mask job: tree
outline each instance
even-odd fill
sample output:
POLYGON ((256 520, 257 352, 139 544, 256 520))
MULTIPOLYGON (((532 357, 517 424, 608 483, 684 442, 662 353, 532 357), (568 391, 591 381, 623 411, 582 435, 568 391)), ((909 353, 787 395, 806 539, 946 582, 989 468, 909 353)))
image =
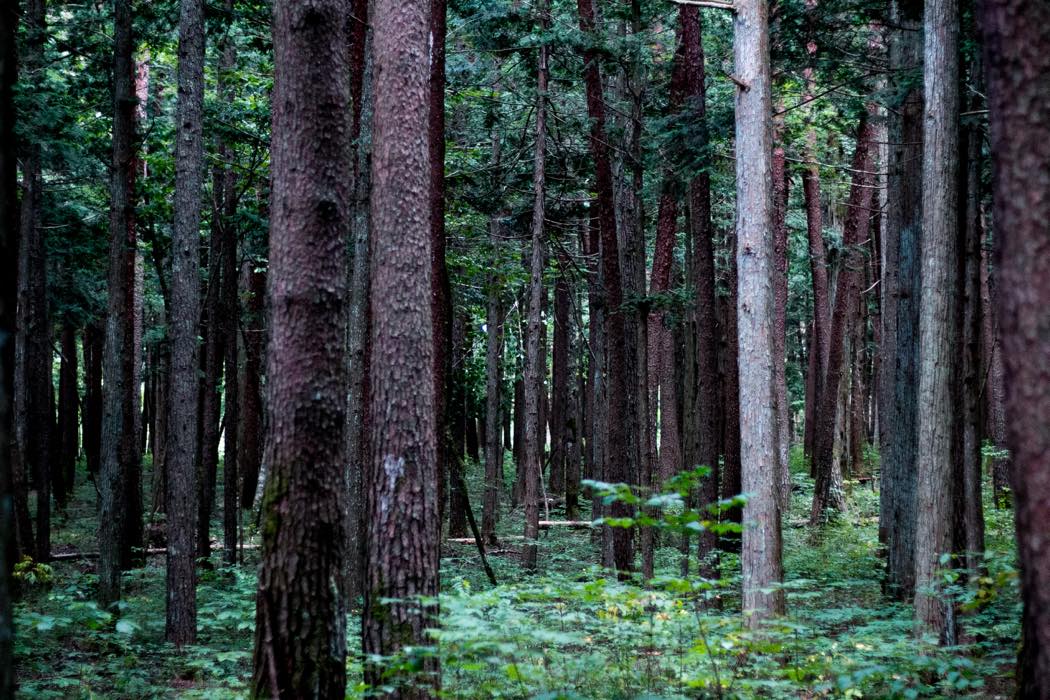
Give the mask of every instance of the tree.
POLYGON ((1050 257, 1046 253, 1050 240, 1046 224, 1050 215, 1050 124, 1043 117, 1050 112, 1050 6, 1037 0, 982 0, 977 7, 982 31, 993 159, 994 217, 1000 242, 998 257, 1000 278, 999 307, 1003 356, 1006 372, 1006 402, 1009 446, 1014 467, 1013 480, 1016 525, 1021 574, 1023 640, 1018 668, 1018 698, 1046 698, 1050 692, 1050 553, 1045 544, 1045 528, 1050 512, 1047 496, 1050 480, 1050 438, 1044 421, 1050 410, 1050 385, 1047 381, 1046 359, 1050 352, 1050 333, 1045 312, 1050 301, 1050 257))
POLYGON ((171 293, 172 297, 170 399, 166 445, 167 488, 166 507, 168 523, 167 612, 166 637, 178 646, 194 643, 196 634, 196 535, 198 511, 197 472, 195 465, 198 441, 198 332, 200 301, 199 257, 203 160, 204 21, 202 0, 181 0, 180 7, 178 61, 178 100, 176 116, 175 193, 175 218, 172 239, 171 293))
POLYGON ((17 49, 18 3, 9 3, 0 8, 0 699, 14 699, 15 685, 13 658, 14 636, 11 576, 16 550, 12 464, 14 349, 16 323, 18 240, 17 161, 18 155, 15 127, 14 89, 17 81, 17 49))
POLYGON ((889 42, 889 61, 894 70, 894 86, 902 93, 899 104, 888 110, 887 206, 886 225, 883 232, 882 323, 880 342, 881 367, 878 408, 881 473, 880 504, 880 537, 886 549, 886 593, 899 600, 910 600, 914 593, 914 565, 916 476, 918 327, 922 195, 923 92, 920 77, 922 60, 921 3, 896 1, 891 4, 890 21, 895 27, 889 42))
POLYGON ((741 559, 743 570, 743 610, 754 613, 749 619, 754 623, 770 615, 783 614, 785 605, 784 592, 775 587, 782 580, 780 511, 775 494, 778 453, 773 374, 773 243, 772 239, 771 106, 767 3, 763 0, 739 0, 734 21, 734 63, 737 82, 736 101, 737 262, 740 284, 737 303, 739 348, 741 464, 742 488, 749 496, 743 512, 744 528, 741 559))
MULTIPOLYGON (((532 211, 530 270, 527 324, 525 336, 524 399, 524 471, 525 543, 521 560, 525 569, 531 571, 536 569, 540 497, 543 462, 543 446, 541 416, 545 368, 541 352, 542 336, 541 332, 542 312, 546 294, 543 278, 546 254, 544 223, 545 214, 546 120, 546 105, 548 85, 548 49, 545 42, 539 45, 537 64, 535 138, 533 169, 533 207, 532 211)), ((536 8, 540 31, 545 32, 549 26, 546 5, 543 1, 536 8)))
POLYGON ((954 621, 947 601, 936 590, 936 573, 941 555, 951 552, 952 540, 954 474, 952 436, 952 385, 955 361, 954 354, 958 229, 958 127, 959 101, 958 78, 958 5, 956 0, 928 0, 925 5, 924 86, 925 111, 923 151, 922 248, 922 290, 919 319, 919 348, 918 429, 915 564, 915 611, 918 630, 938 635, 943 643, 954 643, 954 621))
POLYGON ((269 472, 264 494, 263 551, 256 605, 256 628, 252 693, 259 697, 342 697, 345 688, 346 610, 342 570, 345 547, 345 446, 346 236, 351 217, 350 97, 348 5, 344 0, 324 0, 305 4, 280 0, 274 6, 275 93, 273 113, 270 260, 270 343, 267 377, 269 428, 265 451, 269 472))
POLYGON ((103 360, 103 405, 99 485, 100 499, 99 542, 99 601, 104 606, 110 606, 121 598, 121 574, 127 504, 125 485, 130 470, 129 460, 138 458, 135 443, 133 405, 128 399, 132 392, 134 335, 129 312, 132 303, 134 232, 131 218, 134 205, 134 189, 132 167, 135 149, 132 12, 129 1, 119 0, 114 4, 114 115, 109 227, 110 241, 108 287, 109 291, 103 360))
MULTIPOLYGON (((433 625, 435 610, 417 597, 434 597, 438 591, 439 541, 437 442, 435 419, 434 338, 431 298, 431 228, 430 159, 428 129, 430 16, 427 3, 375 0, 373 24, 375 65, 371 216, 372 227, 370 291, 372 301, 370 383, 370 460, 366 467, 367 570, 362 633, 364 653, 391 656, 427 644, 426 629, 433 625)), ((399 697, 430 697, 437 682, 436 659, 423 661, 422 688, 407 686, 405 677, 385 678, 382 682, 398 686, 399 697)), ((368 682, 379 682, 379 670, 371 666, 365 671, 368 682)))

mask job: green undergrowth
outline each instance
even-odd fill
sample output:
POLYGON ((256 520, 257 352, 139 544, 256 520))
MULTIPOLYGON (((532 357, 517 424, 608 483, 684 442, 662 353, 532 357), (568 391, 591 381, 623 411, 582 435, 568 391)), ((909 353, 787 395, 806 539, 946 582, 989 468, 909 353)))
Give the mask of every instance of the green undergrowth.
MULTIPOLYGON (((647 588, 640 581, 620 582, 594 564, 596 546, 587 530, 552 529, 540 535, 540 571, 528 576, 519 567, 520 540, 509 539, 489 557, 500 585, 489 584, 472 544, 446 544, 442 561, 441 627, 431 648, 415 651, 441 657, 443 697, 462 698, 982 698, 1010 696, 1019 614, 1010 512, 987 508, 986 571, 964 579, 955 571, 944 574, 943 593, 958 599, 963 632, 958 647, 943 648, 913 637, 910 606, 886 600, 879 589, 882 566, 877 547, 878 495, 869 482, 849 481, 849 510, 817 531, 805 522, 813 487, 795 454, 793 505, 783 524, 788 617, 750 629, 739 612, 739 557, 727 552, 719 561, 722 579, 704 582, 695 575, 680 578, 679 533, 663 530, 656 556, 657 579, 647 588)), ((164 642, 164 572, 159 557, 125 576, 125 596, 118 617, 91 602, 95 579, 92 561, 55 562, 46 581, 25 581, 18 611, 17 665, 23 696, 63 698, 244 697, 250 673, 254 613, 255 559, 240 567, 201 570, 198 644, 179 653, 164 642)), ((366 697, 357 650, 357 618, 349 620, 348 697, 366 697)), ((93 550, 82 519, 70 517, 68 528, 57 527, 54 540, 93 550)), ((498 528, 503 535, 521 534, 521 511, 505 509, 498 528)), ((81 489, 82 499, 94 499, 90 484, 81 489)), ((565 514, 555 506, 550 516, 561 519, 565 514)), ((480 474, 471 474, 468 483, 480 484, 480 474)))

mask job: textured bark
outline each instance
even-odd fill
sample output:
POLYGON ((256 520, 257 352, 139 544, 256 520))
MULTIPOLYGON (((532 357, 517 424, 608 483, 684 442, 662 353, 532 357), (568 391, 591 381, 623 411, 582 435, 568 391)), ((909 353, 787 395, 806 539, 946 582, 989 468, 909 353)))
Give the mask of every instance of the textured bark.
POLYGON ((370 211, 374 70, 372 51, 373 37, 369 22, 371 6, 370 0, 354 0, 353 9, 351 55, 351 96, 354 107, 354 119, 350 128, 357 139, 354 145, 354 183, 352 232, 352 263, 350 267, 350 311, 348 327, 348 395, 346 435, 348 502, 348 542, 345 566, 347 593, 349 601, 358 601, 365 593, 365 508, 364 477, 371 459, 368 449, 368 379, 370 323, 369 277, 370 267, 370 211))
MULTIPOLYGON (((523 382, 524 392, 524 502, 525 518, 522 560, 523 567, 530 572, 536 569, 540 490, 543 464, 543 449, 540 435, 545 365, 541 349, 542 341, 541 328, 543 303, 546 294, 543 278, 546 253, 544 223, 545 212, 546 106, 548 83, 548 46, 542 42, 538 50, 537 68, 535 134, 533 182, 533 203, 531 233, 531 256, 527 326, 524 341, 526 346, 523 382)), ((549 21, 545 0, 541 0, 536 9, 540 32, 546 31, 549 21)))
POLYGON ((767 617, 785 612, 784 592, 771 588, 782 581, 780 509, 776 497, 777 436, 775 410, 772 326, 774 311, 773 274, 771 139, 770 120, 771 108, 767 4, 764 0, 739 0, 734 21, 734 72, 746 89, 738 87, 736 97, 737 263, 741 287, 737 298, 739 343, 741 467, 742 488, 749 496, 743 514, 745 525, 742 541, 743 609, 755 613, 747 618, 750 626, 767 617))
POLYGON ((552 371, 550 413, 551 455, 548 493, 552 497, 565 494, 566 464, 569 443, 568 424, 571 419, 569 396, 571 390, 569 360, 569 341, 572 330, 570 319, 571 294, 568 256, 561 251, 558 256, 559 263, 554 292, 554 331, 552 343, 552 371))
POLYGON ((939 556, 951 551, 955 478, 952 443, 952 421, 953 341, 955 337, 958 227, 958 121, 959 110, 958 65, 958 4, 956 0, 929 0, 925 3, 923 189, 922 293, 920 303, 918 429, 915 561, 915 614, 918 631, 937 635, 944 644, 955 642, 954 617, 950 603, 935 592, 939 556))
MULTIPOLYGON (((22 146, 23 195, 21 205, 19 260, 19 307, 15 386, 16 445, 21 448, 20 467, 37 489, 35 536, 33 554, 36 560, 46 562, 50 556, 51 471, 53 467, 52 433, 54 429, 54 416, 51 410, 52 378, 52 333, 48 314, 46 236, 41 223, 43 186, 41 144, 30 137, 22 146)), ((26 43, 24 51, 23 83, 37 86, 43 79, 44 44, 46 37, 46 4, 44 0, 27 0, 25 13, 26 43)))
POLYGON ((266 330, 264 317, 266 305, 266 271, 249 269, 245 275, 248 279, 248 298, 246 302, 246 313, 244 335, 245 360, 242 386, 238 393, 242 402, 239 412, 240 419, 238 464, 238 471, 241 476, 241 507, 247 511, 254 506, 262 458, 263 402, 261 381, 265 364, 266 330))
MULTIPOLYGON (((494 270, 488 278, 486 317, 486 404, 485 474, 482 523, 482 537, 487 544, 496 545, 495 530, 500 499, 501 475, 500 468, 504 457, 500 426, 501 404, 501 361, 504 317, 501 300, 498 275, 494 270)), ((496 213, 490 220, 490 241, 494 259, 493 270, 499 254, 499 242, 501 235, 500 215, 496 213)), ((499 163, 499 155, 495 152, 494 161, 499 163)), ((494 149, 498 148, 497 138, 494 142, 494 149)))
POLYGON ((348 3, 343 0, 317 0, 307 3, 278 0, 273 9, 275 72, 271 155, 272 173, 269 292, 271 300, 268 369, 268 433, 265 451, 268 474, 263 503, 263 547, 256 606, 256 628, 252 695, 259 697, 303 698, 343 696, 346 678, 346 602, 341 578, 345 545, 345 353, 347 308, 346 237, 351 215, 350 98, 348 3))
POLYGON ((202 135, 204 44, 203 4, 201 0, 186 0, 180 4, 178 63, 178 100, 176 114, 176 186, 174 226, 172 237, 171 310, 171 360, 167 446, 166 508, 168 527, 167 608, 167 640, 179 646, 194 643, 196 634, 196 595, 197 471, 196 464, 198 436, 198 332, 200 305, 199 250, 203 169, 203 139, 202 135))
POLYGON ((1050 544, 1045 535, 1050 513, 1050 437, 1045 424, 1050 411, 1050 327, 1046 310, 1050 300, 1050 240, 1046 223, 1050 217, 1050 123, 1034 116, 1050 113, 1050 6, 1037 0, 983 0, 977 4, 984 37, 984 58, 990 115, 994 192, 994 217, 1000 242, 997 269, 1000 275, 999 309, 1005 377, 1008 442, 1012 457, 1016 525, 1021 574, 1023 644, 1018 667, 1018 697, 1029 699, 1050 697, 1050 544))
MULTIPOLYGON (((982 228, 979 204, 980 196, 981 134, 976 126, 968 126, 962 130, 961 152, 965 155, 965 166, 960 174, 966 179, 961 182, 965 188, 965 207, 962 211, 957 292, 959 296, 957 307, 958 323, 955 343, 959 373, 953 387, 959 398, 952 403, 957 407, 962 406, 963 410, 954 412, 959 425, 955 441, 960 454, 957 460, 959 493, 961 505, 959 515, 962 521, 962 530, 959 547, 966 555, 966 568, 971 572, 979 572, 983 564, 984 542, 984 517, 982 499, 982 417, 981 394, 984 382, 981 373, 981 303, 980 280, 982 228)), ((975 108, 974 100, 970 100, 970 108, 975 108)))
POLYGON ((99 322, 91 322, 84 330, 83 341, 85 393, 82 416, 82 426, 83 446, 88 473, 93 480, 98 475, 100 462, 102 411, 103 394, 102 387, 102 375, 104 331, 99 322))
MULTIPOLYGON (((730 499, 743 494, 742 478, 740 416, 740 386, 738 324, 739 277, 736 256, 737 239, 732 239, 728 285, 729 293, 724 303, 723 378, 721 398, 725 406, 724 421, 722 425, 724 465, 721 481, 721 498, 730 499)), ((731 522, 739 523, 743 521, 742 508, 730 508, 724 517, 731 522)), ((739 551, 740 537, 732 533, 726 539, 730 540, 732 548, 739 551)))
POLYGON ((997 509, 1009 505, 1009 497, 1011 465, 1006 446, 1007 436, 1005 401, 1005 375, 999 336, 998 309, 998 294, 993 294, 991 274, 991 251, 982 246, 981 257, 981 307, 983 359, 985 364, 981 375, 987 378, 984 390, 985 403, 986 433, 994 447, 1008 454, 991 459, 993 496, 997 509))
MULTIPOLYGON (((430 17, 422 3, 376 0, 374 30, 375 90, 371 214, 371 293, 372 303, 370 400, 371 412, 371 456, 366 477, 367 511, 370 524, 367 543, 368 572, 362 628, 364 654, 396 655, 406 648, 430 644, 426 629, 434 623, 435 609, 414 599, 438 594, 439 545, 438 478, 436 456, 434 359, 435 337, 431 304, 432 282, 430 159, 427 134, 430 17)), ((423 677, 403 678, 409 672, 385 677, 382 682, 396 686, 396 697, 431 697, 438 682, 436 659, 422 661, 423 677)), ((366 668, 366 681, 379 681, 379 669, 366 668)))
POLYGON ((890 64, 896 71, 897 88, 903 92, 900 105, 888 111, 889 156, 887 166, 887 214, 883 240, 883 296, 881 346, 882 366, 879 391, 879 444, 881 464, 880 525, 886 550, 886 593, 897 600, 911 600, 914 590, 915 495, 916 491, 918 325, 922 197, 923 96, 920 77, 917 85, 913 84, 922 62, 921 3, 896 1, 891 7, 891 21, 901 28, 893 33, 889 49, 890 64))
POLYGON ((463 371, 469 341, 467 337, 467 320, 462 311, 453 309, 452 338, 449 359, 449 371, 446 384, 447 398, 445 405, 445 416, 449 439, 444 457, 448 479, 448 533, 450 537, 465 537, 467 532, 467 512, 469 505, 464 474, 466 454, 464 448, 466 439, 468 419, 466 415, 464 377, 463 371))
POLYGON ((777 497, 780 510, 785 513, 790 506, 791 482, 788 467, 788 456, 790 437, 788 394, 786 376, 787 357, 786 352, 786 325, 788 286, 788 234, 786 216, 788 205, 788 182, 786 168, 786 155, 782 146, 778 145, 774 150, 772 160, 773 214, 774 316, 773 332, 774 394, 776 409, 778 456, 777 471, 777 497))
POLYGON ((848 426, 848 419, 841 398, 848 398, 847 373, 850 364, 849 337, 853 332, 860 305, 860 277, 863 260, 860 245, 867 238, 874 185, 871 148, 874 129, 866 117, 862 117, 856 138, 856 146, 852 162, 853 176, 843 237, 846 255, 836 280, 835 301, 830 328, 826 372, 820 395, 814 445, 813 466, 816 476, 810 521, 814 525, 826 520, 830 512, 842 511, 845 506, 841 460, 835 460, 835 440, 837 424, 848 426))
MULTIPOLYGON (((221 197, 216 194, 216 208, 221 225, 219 229, 222 241, 222 275, 220 292, 221 318, 218 327, 224 339, 224 404, 225 410, 224 421, 223 494, 223 562, 230 565, 236 563, 239 525, 238 423, 239 399, 239 351, 238 336, 240 325, 238 246, 238 232, 235 220, 238 202, 235 190, 237 179, 233 169, 234 159, 232 148, 219 137, 217 146, 222 162, 222 168, 216 175, 216 181, 221 183, 221 197)), ((221 101, 230 102, 233 98, 230 73, 235 70, 237 57, 235 44, 227 33, 224 38, 219 61, 218 92, 221 101)), ((228 18, 233 16, 233 0, 225 0, 224 9, 228 18)))
POLYGON ((56 489, 56 499, 63 507, 73 491, 75 483, 77 458, 79 453, 79 403, 78 380, 78 362, 76 336, 76 329, 68 319, 63 325, 61 333, 61 357, 58 410, 58 458, 55 464, 55 472, 61 475, 61 490, 56 489))
POLYGON ((223 332, 222 313, 221 279, 223 251, 221 224, 215 212, 210 226, 208 253, 208 273, 201 328, 204 341, 200 384, 200 435, 198 443, 197 470, 197 502, 198 506, 196 544, 198 558, 209 559, 211 552, 210 536, 211 520, 215 501, 218 464, 218 451, 221 427, 220 396, 225 340, 223 332))
MULTIPOLYGON (((605 128, 605 111, 598 52, 588 47, 584 52, 586 97, 591 126, 589 137, 590 148, 595 165, 601 265, 603 324, 606 358, 604 377, 605 406, 604 427, 604 480, 613 483, 627 483, 629 479, 629 465, 624 427, 627 414, 626 399, 627 381, 625 312, 622 308, 623 293, 612 174, 605 128)), ((630 570, 633 556, 630 529, 605 527, 602 535, 613 555, 613 566, 623 575, 630 570)), ((596 26, 593 0, 577 0, 580 30, 586 34, 594 32, 596 26)), ((626 504, 615 502, 609 509, 613 518, 629 517, 631 511, 626 504)))
POLYGON ((106 608, 121 597, 121 565, 127 509, 125 481, 128 475, 128 460, 136 451, 133 419, 129 397, 132 379, 133 332, 127 321, 127 311, 132 301, 132 255, 134 236, 130 215, 133 205, 134 109, 131 12, 130 3, 122 1, 115 3, 114 22, 114 115, 109 233, 110 237, 108 299, 103 366, 103 410, 98 484, 100 495, 99 540, 99 602, 106 608))
POLYGON ((429 151, 431 246, 431 291, 435 396, 435 410, 437 435, 438 501, 439 514, 443 515, 453 449, 447 415, 451 398, 448 385, 451 372, 452 318, 452 303, 450 283, 446 264, 445 199, 444 167, 445 155, 445 117, 444 108, 445 90, 446 0, 430 0, 429 89, 429 151))
POLYGON ((807 138, 806 164, 803 170, 802 180, 807 223, 807 232, 813 292, 813 336, 812 350, 814 359, 811 365, 814 369, 812 392, 807 394, 808 402, 805 409, 804 446, 806 453, 812 456, 814 451, 818 408, 823 384, 823 377, 827 369, 827 353, 830 325, 830 291, 825 244, 823 238, 823 215, 820 194, 820 178, 819 169, 815 161, 815 132, 811 130, 807 138))
POLYGON ((13 698, 16 688, 13 658, 14 635, 10 572, 17 554, 13 473, 12 467, 14 348, 18 279, 18 215, 17 164, 18 154, 15 127, 14 89, 17 82, 17 50, 18 8, 16 3, 9 3, 0 8, 0 698, 13 698))

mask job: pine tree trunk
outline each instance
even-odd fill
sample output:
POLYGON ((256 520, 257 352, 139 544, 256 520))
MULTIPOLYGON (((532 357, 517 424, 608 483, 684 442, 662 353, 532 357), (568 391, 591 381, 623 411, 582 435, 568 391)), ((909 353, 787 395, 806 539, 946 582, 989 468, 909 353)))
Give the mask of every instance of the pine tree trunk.
POLYGON ((900 28, 890 36, 889 64, 897 70, 897 87, 903 94, 900 104, 888 110, 889 156, 887 166, 887 214, 883 240, 883 299, 881 345, 882 368, 879 391, 880 527, 885 536, 886 560, 885 593, 901 602, 913 598, 915 580, 916 481, 918 357, 918 315, 921 277, 920 264, 922 193, 923 96, 920 83, 915 85, 915 74, 922 62, 921 5, 897 0, 891 6, 891 23, 900 28))
POLYGON ((561 251, 558 256, 558 274, 554 290, 554 331, 552 345, 552 373, 550 423, 551 429, 551 450, 548 494, 552 497, 565 494, 566 466, 568 447, 568 423, 571 418, 569 402, 570 384, 569 359, 569 339, 572 332, 570 316, 571 291, 569 276, 569 261, 567 256, 561 251))
MULTIPOLYGON (((500 500, 501 482, 500 467, 505 456, 500 442, 501 390, 501 358, 504 316, 500 296, 499 277, 496 271, 499 258, 499 244, 501 236, 501 211, 490 218, 490 245, 492 249, 493 267, 488 279, 486 317, 486 439, 484 448, 485 482, 482 522, 482 537, 489 546, 497 544, 495 531, 500 500)), ((498 165, 500 161, 498 148, 499 140, 494 128, 493 161, 498 165)))
POLYGON ((983 32, 994 173, 994 219, 1000 239, 998 304, 1006 382, 1007 443, 1012 455, 1016 526, 1021 573, 1023 643, 1018 666, 1018 698, 1046 698, 1050 688, 1050 552, 1045 543, 1046 524, 1050 519, 1050 436, 1046 428, 1046 416, 1050 414, 1050 390, 1046 359, 1050 354, 1050 329, 1047 324, 1047 307, 1050 302, 1050 263, 1047 222, 1050 216, 1050 124, 1038 115, 1050 114, 1050 6, 1037 0, 982 0, 977 7, 983 32))
MULTIPOLYGON (((537 545, 543 453, 540 431, 542 426, 541 413, 545 368, 541 352, 542 339, 541 326, 542 309, 545 295, 543 276, 546 253, 544 225, 545 210, 546 108, 548 77, 548 47, 541 43, 538 52, 533 183, 532 238, 527 326, 524 341, 526 348, 523 382, 524 402, 524 496, 525 520, 522 565, 528 572, 537 569, 537 545)), ((549 20, 545 3, 541 0, 536 9, 540 32, 546 32, 549 20)))
POLYGON ((263 426, 263 415, 264 405, 261 382, 265 367, 266 329, 265 321, 267 277, 266 271, 250 269, 251 263, 247 263, 248 298, 246 303, 245 336, 245 362, 242 386, 238 393, 242 403, 239 411, 240 425, 238 441, 240 446, 238 471, 241 476, 241 494, 240 501, 242 509, 250 510, 255 503, 262 460, 263 426))
POLYGON ((345 547, 344 440, 346 400, 345 352, 347 309, 346 234, 350 224, 352 167, 347 136, 350 94, 348 5, 342 0, 305 4, 277 0, 273 17, 275 63, 269 288, 271 341, 268 362, 268 433, 265 450, 268 475, 262 507, 263 548, 257 597, 253 695, 267 697, 338 697, 344 695, 346 676, 346 607, 342 571, 345 547))
POLYGON ((778 145, 773 151, 772 168, 772 181, 774 205, 773 221, 774 309, 773 335, 774 391, 776 410, 778 457, 777 470, 777 500, 782 513, 787 513, 790 506, 791 482, 788 467, 789 435, 789 413, 786 374, 787 365, 786 346, 786 324, 788 285, 788 234, 786 218, 788 203, 788 182, 786 170, 786 155, 782 146, 778 145))
POLYGON ((171 359, 167 447, 166 509, 168 526, 167 609, 167 640, 180 647, 194 642, 196 633, 196 575, 198 498, 196 461, 198 440, 198 329, 200 317, 199 248, 203 176, 203 121, 204 12, 202 0, 184 0, 180 6, 178 80, 178 98, 176 121, 176 172, 175 221, 172 244, 171 305, 171 359))
POLYGON ((59 431, 58 448, 59 457, 55 464, 55 473, 61 475, 62 491, 56 490, 56 500, 64 507, 74 490, 76 473, 76 464, 79 452, 79 412, 78 367, 76 329, 68 318, 61 329, 61 359, 59 389, 58 424, 59 431))
POLYGON ((17 168, 18 152, 15 129, 16 112, 14 102, 14 89, 17 82, 17 50, 18 16, 17 5, 9 4, 0 9, 0 698, 14 698, 15 688, 12 599, 10 572, 17 554, 14 481, 11 444, 13 435, 14 344, 18 282, 18 249, 19 245, 17 168))
POLYGON ((104 332, 100 322, 94 321, 87 325, 84 331, 83 341, 85 393, 82 416, 82 426, 83 446, 89 477, 94 480, 99 473, 101 440, 102 403, 103 399, 102 384, 102 375, 104 332))
POLYGON ((953 605, 935 592, 940 555, 951 552, 955 480, 952 443, 952 383, 956 376, 952 345, 955 337, 958 228, 958 125, 959 115, 958 62, 958 4, 956 0, 927 0, 925 5, 924 84, 925 107, 923 153, 922 248, 919 359, 917 480, 915 562, 915 612, 918 631, 937 635, 944 644, 955 642, 953 605))
MULTIPOLYGON (((433 625, 436 611, 413 600, 418 596, 436 597, 439 583, 439 520, 434 365, 435 338, 442 330, 433 326, 430 167, 427 114, 430 94, 428 52, 431 21, 424 5, 393 0, 376 0, 373 22, 375 75, 388 77, 375 80, 371 215, 371 309, 370 415, 384 418, 371 421, 370 460, 366 476, 367 512, 370 525, 367 542, 368 566, 362 629, 364 653, 392 656, 432 642, 425 630, 433 625)), ((396 698, 432 697, 439 682, 436 658, 420 661, 424 677, 404 678, 409 672, 383 676, 383 683, 397 686, 396 698)), ((369 666, 365 680, 377 683, 380 670, 369 666)))
POLYGON ((748 617, 748 625, 755 625, 768 616, 783 614, 785 606, 784 592, 774 588, 784 578, 781 557, 781 515, 776 496, 777 434, 775 411, 772 325, 774 314, 772 217, 773 212, 770 115, 771 111, 768 10, 765 0, 737 0, 734 22, 734 69, 737 79, 748 88, 737 87, 736 99, 737 263, 741 285, 737 300, 739 348, 741 465, 742 489, 750 495, 743 512, 746 525, 742 537, 743 609, 755 613, 748 617))

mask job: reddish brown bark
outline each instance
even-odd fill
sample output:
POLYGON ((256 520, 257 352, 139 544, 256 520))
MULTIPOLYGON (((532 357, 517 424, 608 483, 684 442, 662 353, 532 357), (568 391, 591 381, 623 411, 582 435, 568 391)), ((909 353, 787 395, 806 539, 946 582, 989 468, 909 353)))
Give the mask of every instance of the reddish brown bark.
POLYGON ((244 333, 245 362, 241 388, 238 393, 242 403, 238 413, 240 418, 238 465, 238 471, 241 475, 241 507, 247 510, 252 508, 255 501, 262 455, 262 422, 263 402, 261 381, 263 373, 266 334, 264 316, 266 301, 266 271, 251 269, 248 262, 248 294, 244 333))
POLYGON ((1050 332, 1046 307, 1050 304, 1050 238, 1046 224, 1050 215, 1050 122, 1032 116, 1050 114, 1050 4, 1036 0, 983 0, 977 4, 984 40, 984 56, 990 118, 994 181, 994 218, 1000 243, 997 268, 1000 274, 999 309, 1005 377, 1008 444, 1012 455, 1016 526, 1021 573, 1023 643, 1018 666, 1018 696, 1027 699, 1046 698, 1050 690, 1050 550, 1045 534, 1050 515, 1050 438, 1045 419, 1050 413, 1050 332))
POLYGON ((350 87, 347 3, 341 0, 302 3, 280 0, 274 3, 273 25, 275 66, 271 155, 273 179, 269 257, 271 339, 268 360, 268 433, 266 443, 267 480, 263 504, 263 549, 257 596, 252 694, 260 698, 340 697, 346 692, 346 606, 342 567, 345 548, 345 456, 347 272, 345 239, 351 218, 352 168, 348 145, 350 87))
POLYGON ((61 482, 56 484, 56 499, 63 508, 74 488, 76 463, 79 452, 79 412, 78 367, 76 329, 68 320, 62 326, 60 347, 61 356, 58 409, 58 458, 55 464, 55 473, 61 475, 61 482))
POLYGON ((816 481, 810 519, 812 523, 822 522, 827 516, 827 511, 841 511, 845 505, 841 473, 836 467, 834 456, 835 430, 847 342, 847 332, 852 332, 857 315, 860 289, 858 277, 862 263, 859 246, 866 237, 869 225, 873 186, 871 147, 873 128, 865 115, 858 128, 855 151, 852 162, 853 176, 843 237, 846 254, 844 264, 838 274, 828 350, 826 380, 821 391, 815 438, 814 463, 816 481))
POLYGON ((778 145, 773 151, 772 164, 773 210, 773 275, 774 310, 773 329, 774 397, 776 404, 777 440, 778 455, 777 472, 777 499, 782 512, 786 512, 790 504, 791 483, 788 469, 789 429, 789 413, 786 374, 787 359, 786 354, 786 319, 788 288, 788 233, 786 219, 788 203, 788 182, 786 168, 786 155, 782 146, 778 145))

